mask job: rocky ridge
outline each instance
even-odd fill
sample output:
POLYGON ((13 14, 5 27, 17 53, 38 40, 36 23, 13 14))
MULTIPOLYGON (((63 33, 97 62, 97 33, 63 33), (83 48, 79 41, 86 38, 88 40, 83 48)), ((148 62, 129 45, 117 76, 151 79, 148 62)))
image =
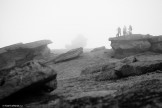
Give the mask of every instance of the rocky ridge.
POLYGON ((162 51, 161 46, 162 40, 162 36, 157 36, 147 35, 135 34, 131 34, 133 35, 121 36, 122 37, 109 38, 109 41, 111 41, 111 46, 112 48, 115 52, 115 57, 118 58, 122 58, 132 55, 145 52, 152 52, 161 53, 162 51))

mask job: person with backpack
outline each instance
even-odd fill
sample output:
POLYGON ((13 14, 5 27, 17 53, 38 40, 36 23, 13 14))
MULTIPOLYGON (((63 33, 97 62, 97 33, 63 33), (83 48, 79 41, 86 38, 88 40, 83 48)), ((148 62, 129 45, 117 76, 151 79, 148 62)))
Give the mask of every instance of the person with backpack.
POLYGON ((119 26, 117 29, 117 33, 116 37, 122 36, 121 35, 121 28, 119 26))
POLYGON ((129 30, 128 28, 129 32, 129 35, 133 34, 132 33, 132 27, 133 26, 129 25, 129 30))
POLYGON ((125 25, 123 28, 123 36, 126 36, 127 34, 127 29, 125 25))

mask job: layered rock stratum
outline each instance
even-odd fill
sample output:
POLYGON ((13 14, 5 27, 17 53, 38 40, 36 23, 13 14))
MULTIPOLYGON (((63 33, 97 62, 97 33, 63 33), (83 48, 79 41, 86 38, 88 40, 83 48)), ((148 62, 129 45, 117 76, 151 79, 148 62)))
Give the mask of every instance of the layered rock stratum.
POLYGON ((0 70, 11 68, 18 65, 22 64, 28 61, 33 59, 37 59, 44 58, 50 55, 50 49, 46 46, 51 43, 53 43, 49 40, 42 40, 33 42, 29 43, 25 43, 27 44, 20 43, 4 47, 0 49, 0 70))
POLYGON ((115 52, 115 57, 118 58, 122 58, 132 55, 145 52, 156 52, 161 53, 162 51, 161 47, 162 41, 162 36, 158 36, 146 35, 137 34, 133 34, 131 35, 123 36, 119 37, 109 38, 109 41, 111 41, 111 46, 112 48, 115 52))
POLYGON ((57 85, 57 81, 56 78, 57 74, 55 70, 51 67, 43 63, 40 59, 44 59, 50 55, 50 49, 46 46, 51 43, 53 43, 49 40, 40 40, 42 41, 38 41, 24 44, 20 43, 5 47, 0 49, 0 97, 0 101, 2 101, 7 98, 9 98, 15 93, 19 94, 19 92, 24 91, 28 92, 31 91, 39 92, 40 91, 49 92, 56 89, 57 85))

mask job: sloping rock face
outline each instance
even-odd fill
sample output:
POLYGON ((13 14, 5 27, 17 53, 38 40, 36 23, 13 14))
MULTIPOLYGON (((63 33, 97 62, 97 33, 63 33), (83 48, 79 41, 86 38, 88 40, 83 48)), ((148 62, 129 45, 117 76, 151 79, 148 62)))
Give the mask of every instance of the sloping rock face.
POLYGON ((1 48, 0 51, 0 70, 11 68, 18 65, 22 64, 33 59, 37 59, 47 57, 50 53, 50 49, 46 46, 51 43, 53 43, 49 40, 40 40, 42 41, 38 41, 30 43, 24 44, 20 43, 5 47, 1 48))
POLYGON ((109 41, 111 41, 111 46, 115 52, 115 57, 118 58, 123 58, 128 56, 133 55, 140 53, 147 52, 157 52, 162 53, 162 36, 157 36, 145 35, 137 34, 133 34, 131 35, 112 38, 109 38, 109 41))
MULTIPOLYGON (((76 107, 80 107, 87 108, 85 107, 94 108, 161 108, 162 104, 162 100, 161 102, 162 96, 161 98, 162 92, 162 88, 161 83, 162 85, 162 80, 157 78, 157 79, 152 78, 148 80, 141 80, 137 82, 136 80, 134 84, 132 83, 133 84, 124 85, 126 86, 119 89, 115 93, 115 89, 113 92, 109 92, 109 90, 106 91, 110 93, 109 94, 104 93, 104 95, 97 94, 100 96, 93 97, 95 96, 91 95, 89 97, 89 95, 82 97, 77 98, 70 100, 66 100, 58 101, 57 104, 53 104, 54 106, 58 106, 61 108, 65 108, 63 107, 69 108, 76 107)), ((99 92, 97 91, 93 94, 96 94, 99 92)))
MULTIPOLYGON (((131 56, 123 59, 117 62, 113 63, 106 63, 98 65, 95 65, 90 67, 86 67, 86 68, 82 70, 81 75, 89 75, 93 76, 95 80, 108 80, 117 79, 125 77, 139 75, 144 74, 155 71, 160 70, 162 70, 162 58, 159 58, 159 54, 155 55, 154 54, 154 59, 152 59, 153 56, 151 55, 146 55, 148 56, 147 59, 140 59, 140 56, 131 56), (157 55, 157 59, 155 59, 156 57, 157 55)), ((161 53, 160 56, 162 57, 161 53)))
POLYGON ((57 58, 53 60, 55 64, 56 63, 62 62, 74 59, 80 56, 83 52, 83 48, 82 47, 80 48, 74 49, 67 52, 58 56, 59 57, 55 57, 57 58))
MULTIPOLYGON (((11 69, 0 71, 0 100, 13 94, 20 91, 20 90, 28 88, 30 88, 30 90, 46 90, 48 91, 49 89, 52 90, 56 89, 57 83, 56 78, 57 74, 56 74, 55 70, 47 66, 43 65, 38 62, 34 61, 30 61, 21 65, 18 66, 20 67, 15 67, 11 69), (50 83, 53 82, 52 84, 50 83)), ((28 92, 29 89, 26 91, 28 92)))
POLYGON ((104 51, 106 49, 105 46, 101 46, 103 47, 98 47, 93 49, 91 52, 104 51))

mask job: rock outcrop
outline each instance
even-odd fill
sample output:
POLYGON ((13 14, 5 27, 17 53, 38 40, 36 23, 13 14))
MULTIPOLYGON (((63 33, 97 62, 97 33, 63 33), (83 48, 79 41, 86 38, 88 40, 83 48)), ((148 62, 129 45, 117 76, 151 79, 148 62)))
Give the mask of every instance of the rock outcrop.
POLYGON ((117 62, 111 63, 109 63, 109 62, 97 65, 89 66, 91 67, 86 67, 86 68, 82 70, 81 75, 89 75, 94 76, 95 80, 106 80, 117 79, 125 77, 139 75, 148 73, 159 70, 162 70, 162 59, 160 58, 159 58, 158 54, 156 55, 154 55, 154 59, 153 60, 151 55, 147 55, 147 59, 149 60, 144 59, 140 59, 140 56, 131 56, 123 59, 117 62), (156 56, 160 59, 155 59, 156 57, 156 56))
POLYGON ((28 92, 29 90, 34 91, 41 91, 49 92, 55 89, 56 89, 57 85, 56 77, 57 75, 56 71, 51 67, 48 66, 39 60, 39 58, 43 58, 49 55, 50 54, 50 50, 47 46, 47 45, 52 42, 48 40, 41 40, 43 41, 38 41, 30 43, 24 44, 20 43, 5 47, 0 49, 0 96, 0 100, 7 98, 16 93, 18 93, 23 90, 28 92))
POLYGON ((109 41, 111 41, 111 46, 115 52, 115 57, 118 58, 123 58, 128 56, 133 55, 140 53, 151 51, 152 52, 162 52, 162 46, 161 48, 162 41, 162 37, 160 36, 143 35, 139 34, 133 34, 131 35, 112 38, 109 38, 109 41))
POLYGON ((43 65, 38 62, 34 61, 30 61, 22 65, 19 65, 19 67, 15 67, 11 69, 0 71, 0 100, 6 97, 10 96, 10 95, 20 91, 20 90, 31 87, 30 91, 31 90, 47 90, 52 90, 56 89, 57 84, 56 77, 57 75, 55 71, 51 68, 47 66, 43 65), (53 81, 54 82, 53 85, 49 84, 53 81))
POLYGON ((53 43, 49 40, 40 40, 42 41, 38 41, 24 44, 20 43, 16 44, 1 48, 0 51, 0 70, 11 68, 18 65, 22 64, 33 59, 37 59, 44 58, 48 56, 49 56, 50 52, 50 49, 46 46, 51 43, 53 43))
POLYGON ((80 56, 83 52, 83 48, 82 47, 80 48, 74 49, 69 51, 65 53, 60 55, 53 60, 55 64, 56 63, 62 62, 74 59, 80 56))

